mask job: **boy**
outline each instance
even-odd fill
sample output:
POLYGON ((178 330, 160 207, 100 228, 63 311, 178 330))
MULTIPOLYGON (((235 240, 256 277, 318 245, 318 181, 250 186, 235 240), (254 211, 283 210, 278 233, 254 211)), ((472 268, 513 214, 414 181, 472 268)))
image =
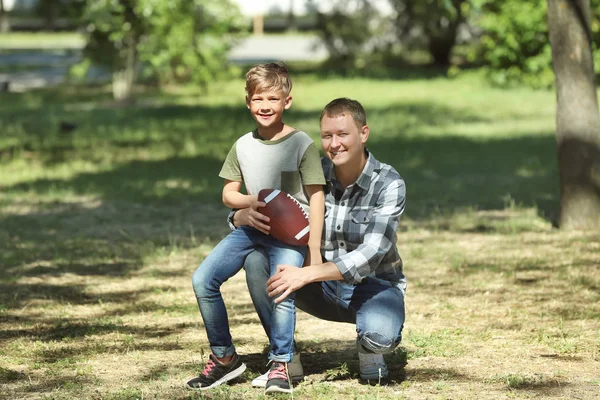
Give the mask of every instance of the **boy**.
MULTIPOLYGON (((268 230, 258 230, 249 226, 234 230, 220 242, 196 270, 192 278, 193 286, 207 333, 212 352, 209 360, 199 377, 190 380, 187 385, 193 389, 205 390, 217 386, 241 375, 246 367, 241 361, 232 343, 225 306, 220 291, 220 286, 242 268, 246 255, 258 248, 262 248, 268 254, 271 274, 275 274, 277 264, 289 264, 298 267, 321 262, 320 247, 324 216, 324 193, 321 186, 325 183, 318 150, 308 135, 289 126, 282 121, 282 115, 292 104, 291 89, 292 85, 287 69, 282 62, 255 65, 246 75, 246 104, 257 124, 257 129, 246 134, 236 141, 226 159, 220 173, 225 182, 222 194, 224 204, 228 207, 237 209, 249 207, 256 210, 265 205, 258 201, 257 194, 263 188, 281 189, 293 196, 309 211, 310 235, 307 249, 303 246, 289 246, 278 241, 268 234, 268 230), (243 182, 248 194, 240 193, 243 182)), ((278 392, 291 392, 287 363, 293 358, 293 337, 295 326, 295 309, 293 296, 274 306, 272 327, 269 333, 270 349, 268 357, 271 362, 265 393, 278 392)))

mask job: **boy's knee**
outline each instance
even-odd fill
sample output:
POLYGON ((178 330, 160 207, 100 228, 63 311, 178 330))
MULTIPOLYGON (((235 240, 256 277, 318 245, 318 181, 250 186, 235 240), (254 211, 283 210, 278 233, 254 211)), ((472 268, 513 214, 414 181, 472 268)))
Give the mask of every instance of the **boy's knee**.
POLYGON ((374 353, 383 354, 389 353, 393 351, 399 344, 402 338, 400 332, 395 338, 390 338, 386 336, 376 332, 366 332, 363 334, 358 336, 358 340, 360 344, 364 348, 374 353))
POLYGON ((269 264, 267 256, 264 252, 257 250, 250 252, 246 258, 244 264, 244 268, 246 273, 246 277, 248 284, 257 282, 263 285, 269 277, 269 264))

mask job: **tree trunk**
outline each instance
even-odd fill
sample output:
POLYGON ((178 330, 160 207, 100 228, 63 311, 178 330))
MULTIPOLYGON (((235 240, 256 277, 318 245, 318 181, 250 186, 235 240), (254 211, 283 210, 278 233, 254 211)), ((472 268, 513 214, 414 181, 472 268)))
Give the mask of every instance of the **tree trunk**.
POLYGON ((598 108, 591 44, 590 21, 590 0, 548 0, 548 23, 557 91, 557 141, 560 187, 560 210, 559 227, 566 229, 600 229, 600 116, 598 108))
POLYGON ((428 46, 431 57, 432 55, 433 63, 437 66, 449 66, 451 62, 451 54, 456 41, 457 28, 455 27, 452 29, 448 29, 443 36, 434 36, 432 33, 429 37, 429 46, 428 46))
POLYGON ((287 31, 291 32, 295 32, 298 31, 297 21, 296 16, 294 10, 294 0, 290 0, 290 6, 288 11, 287 26, 287 31))
POLYGON ((125 41, 127 44, 124 53, 124 59, 121 68, 113 72, 112 86, 114 99, 122 103, 130 103, 133 99, 133 89, 136 77, 137 51, 137 40, 131 38, 125 41))
POLYGON ((8 14, 4 6, 4 4, 3 0, 0 0, 0 33, 6 33, 10 31, 10 24, 8 14))

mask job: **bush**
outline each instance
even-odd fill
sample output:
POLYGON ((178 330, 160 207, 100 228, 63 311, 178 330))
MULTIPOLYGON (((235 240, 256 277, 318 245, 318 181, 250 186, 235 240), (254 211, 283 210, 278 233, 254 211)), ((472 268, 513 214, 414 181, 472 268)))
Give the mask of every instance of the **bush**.
MULTIPOLYGON (((485 64, 487 76, 492 83, 505 87, 525 85, 537 88, 546 88, 554 85, 554 75, 552 67, 552 56, 548 33, 546 0, 531 0, 526 2, 519 0, 472 0, 471 21, 482 30, 480 42, 469 54, 469 61, 485 64)), ((592 0, 592 18, 591 23, 593 46, 594 51, 600 47, 600 0, 592 0)), ((600 70, 600 53, 594 52, 596 71, 600 70)))

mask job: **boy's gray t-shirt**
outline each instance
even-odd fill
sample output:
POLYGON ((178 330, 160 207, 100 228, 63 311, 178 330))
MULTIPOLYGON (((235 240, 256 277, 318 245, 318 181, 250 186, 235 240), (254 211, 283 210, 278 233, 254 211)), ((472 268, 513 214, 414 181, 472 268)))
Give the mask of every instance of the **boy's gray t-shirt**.
POLYGON ((308 199, 304 189, 304 185, 325 185, 325 180, 321 164, 319 152, 313 141, 305 132, 296 130, 278 140, 272 141, 262 139, 255 130, 244 135, 236 141, 229 152, 219 174, 221 178, 233 181, 243 181, 248 194, 257 195, 261 189, 270 188, 283 190, 293 196, 303 205, 304 209, 308 212, 308 199))

